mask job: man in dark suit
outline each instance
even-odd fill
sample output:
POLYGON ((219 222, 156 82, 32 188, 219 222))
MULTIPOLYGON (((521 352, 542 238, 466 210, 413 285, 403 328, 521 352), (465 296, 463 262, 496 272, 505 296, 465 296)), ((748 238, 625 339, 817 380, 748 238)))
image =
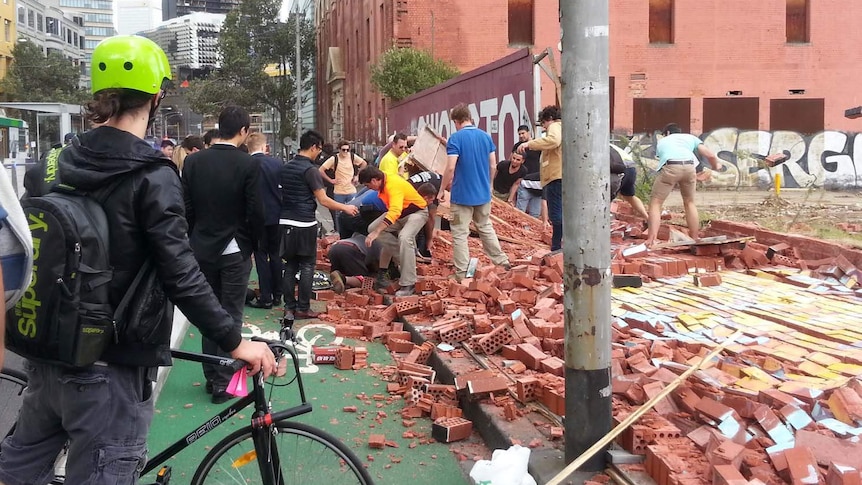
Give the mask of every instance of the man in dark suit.
MULTIPOLYGON (((208 149, 189 155, 185 161, 182 177, 190 243, 200 267, 223 307, 233 318, 237 327, 241 327, 246 292, 251 266, 251 255, 264 227, 263 209, 259 195, 260 162, 238 148, 247 139, 250 123, 249 114, 242 108, 230 106, 223 109, 219 116, 219 140, 208 149)), ((218 405, 233 397, 225 392, 232 374, 227 367, 203 364, 203 369, 207 382, 207 391, 212 390, 212 401, 218 405)), ((202 349, 205 354, 223 355, 215 342, 203 338, 202 349)))
POLYGON ((260 174, 259 193, 264 209, 264 224, 263 235, 254 253, 255 265, 259 278, 260 294, 256 300, 250 302, 250 307, 269 309, 274 305, 279 305, 282 295, 282 274, 284 266, 280 255, 281 235, 279 224, 279 218, 281 210, 281 196, 279 180, 279 173, 283 163, 278 159, 265 154, 266 142, 265 136, 260 133, 252 133, 247 139, 246 144, 252 157, 260 162, 260 174))

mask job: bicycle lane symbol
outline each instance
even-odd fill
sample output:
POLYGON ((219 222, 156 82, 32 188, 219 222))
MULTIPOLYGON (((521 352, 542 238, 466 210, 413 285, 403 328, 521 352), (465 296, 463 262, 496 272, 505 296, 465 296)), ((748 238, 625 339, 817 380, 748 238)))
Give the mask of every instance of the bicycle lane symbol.
MULTIPOLYGON (((319 372, 319 366, 313 363, 312 347, 316 345, 340 345, 343 341, 343 337, 335 337, 335 329, 332 325, 321 323, 304 325, 298 329, 295 348, 300 365, 300 372, 304 374, 311 374, 319 372)), ((280 340, 279 332, 272 330, 263 330, 257 325, 245 323, 243 327, 243 338, 259 337, 269 340, 280 340)))

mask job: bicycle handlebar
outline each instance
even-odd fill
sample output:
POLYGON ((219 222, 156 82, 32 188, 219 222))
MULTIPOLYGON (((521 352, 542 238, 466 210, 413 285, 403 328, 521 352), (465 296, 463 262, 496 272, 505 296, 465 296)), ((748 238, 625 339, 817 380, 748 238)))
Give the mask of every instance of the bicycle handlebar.
MULTIPOLYGON (((248 366, 248 363, 240 359, 233 359, 231 358, 185 351, 176 349, 171 349, 171 353, 173 357, 185 360, 227 367, 236 372, 243 368, 248 366)), ((254 337, 250 340, 266 343, 274 354, 279 357, 285 352, 290 353, 296 363, 297 360, 295 351, 280 341, 276 340, 269 340, 258 337, 254 337)))

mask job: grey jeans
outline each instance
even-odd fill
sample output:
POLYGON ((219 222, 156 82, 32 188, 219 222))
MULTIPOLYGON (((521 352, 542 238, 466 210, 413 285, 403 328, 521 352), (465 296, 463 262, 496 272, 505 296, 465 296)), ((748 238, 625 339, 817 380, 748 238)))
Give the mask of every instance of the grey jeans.
POLYGON ((54 478, 54 463, 65 444, 69 442, 65 483, 87 485, 135 485, 146 462, 147 448, 146 439, 153 415, 152 385, 144 368, 107 365, 93 365, 86 369, 74 370, 50 364, 27 362, 28 385, 15 432, 0 443, 0 481, 6 485, 44 485, 54 478))

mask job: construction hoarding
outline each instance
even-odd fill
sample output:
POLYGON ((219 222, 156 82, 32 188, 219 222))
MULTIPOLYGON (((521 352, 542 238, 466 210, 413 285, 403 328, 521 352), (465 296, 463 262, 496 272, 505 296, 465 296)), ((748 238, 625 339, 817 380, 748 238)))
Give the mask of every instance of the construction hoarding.
POLYGON ((456 129, 449 117, 449 110, 458 103, 464 103, 468 105, 477 126, 491 134, 498 149, 498 160, 506 159, 513 145, 517 140, 517 127, 523 124, 531 125, 534 118, 534 83, 532 55, 528 49, 522 49, 503 58, 411 96, 392 105, 388 113, 390 130, 419 135, 426 126, 444 137, 450 136, 456 129))

